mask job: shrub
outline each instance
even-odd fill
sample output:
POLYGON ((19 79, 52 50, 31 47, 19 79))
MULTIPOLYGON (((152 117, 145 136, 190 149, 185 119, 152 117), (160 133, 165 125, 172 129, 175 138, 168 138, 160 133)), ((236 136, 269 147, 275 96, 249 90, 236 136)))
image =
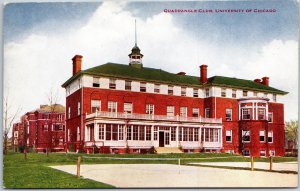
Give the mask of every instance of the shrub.
POLYGON ((156 151, 153 145, 149 150, 149 154, 156 154, 156 151))

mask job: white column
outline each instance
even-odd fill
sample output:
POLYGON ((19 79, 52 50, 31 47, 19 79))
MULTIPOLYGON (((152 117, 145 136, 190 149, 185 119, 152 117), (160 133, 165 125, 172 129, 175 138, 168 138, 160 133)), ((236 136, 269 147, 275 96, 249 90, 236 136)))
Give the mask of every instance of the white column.
MULTIPOLYGON (((88 135, 87 132, 87 126, 85 126, 85 139, 83 140, 87 141, 88 140, 88 136, 87 138, 88 135)), ((68 135, 69 137, 69 134, 68 135)), ((69 141, 70 143, 70 140, 69 141)))
POLYGON ((201 141, 202 128, 200 127, 198 131, 199 131, 199 138, 198 139, 200 144, 202 140, 201 141))
POLYGON ((104 140, 106 140, 106 124, 104 124, 104 140))
POLYGON ((269 113, 268 106, 268 102, 266 102, 266 108, 265 119, 268 120, 268 111, 269 113))
POLYGON ((179 126, 176 126, 176 145, 178 148, 179 144, 179 126))
POLYGON ((252 120, 255 120, 254 111, 254 104, 256 103, 252 102, 252 120))
POLYGON ((256 120, 258 120, 258 102, 256 102, 256 120))
MULTIPOLYGON (((151 140, 153 143, 154 139, 154 127, 152 124, 151 129, 151 140)), ((146 138, 146 129, 144 125, 145 130, 144 128, 145 134, 145 140, 146 138)))
POLYGON ((203 132, 204 134, 203 138, 203 142, 205 142, 205 138, 206 136, 205 131, 206 133, 205 128, 203 128, 203 132))
POLYGON ((220 141, 220 145, 222 149, 223 144, 223 140, 222 129, 219 129, 220 141))
POLYGON ((96 137, 97 133, 98 125, 97 123, 94 123, 94 135, 93 140, 97 141, 97 135, 96 137))

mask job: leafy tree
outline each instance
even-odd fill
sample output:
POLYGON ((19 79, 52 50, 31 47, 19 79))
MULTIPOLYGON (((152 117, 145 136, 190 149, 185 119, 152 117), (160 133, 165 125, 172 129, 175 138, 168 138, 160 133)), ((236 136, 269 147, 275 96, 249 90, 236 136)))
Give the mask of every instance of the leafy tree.
POLYGON ((292 120, 285 123, 285 136, 286 140, 292 140, 294 143, 296 149, 298 145, 298 120, 292 120))

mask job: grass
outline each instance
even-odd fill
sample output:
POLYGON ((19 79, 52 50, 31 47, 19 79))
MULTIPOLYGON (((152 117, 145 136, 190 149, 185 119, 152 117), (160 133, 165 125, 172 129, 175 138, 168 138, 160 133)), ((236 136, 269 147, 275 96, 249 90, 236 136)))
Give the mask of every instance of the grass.
MULTIPOLYGON (((181 161, 182 165, 192 162, 250 162, 250 158, 241 156, 221 153, 193 153, 189 154, 185 153, 175 154, 124 154, 120 155, 110 154, 74 154, 50 153, 48 157, 44 154, 32 153, 27 153, 27 160, 25 161, 22 154, 18 153, 10 153, 4 156, 3 167, 4 186, 7 188, 113 188, 113 186, 87 179, 81 178, 77 178, 76 176, 53 169, 49 166, 59 165, 76 164, 78 156, 82 156, 82 164, 162 164, 177 164, 180 157, 181 161), (140 158, 161 158, 162 160, 149 160, 137 159, 140 158), (133 160, 125 160, 120 158, 130 158, 133 160), (164 160, 167 158, 174 158, 174 160, 164 160), (94 158, 85 158, 87 157, 96 157, 94 158)), ((273 163, 280 162, 297 161, 297 158, 289 157, 273 157, 273 163)), ((255 158, 255 162, 268 162, 269 158, 255 158)))

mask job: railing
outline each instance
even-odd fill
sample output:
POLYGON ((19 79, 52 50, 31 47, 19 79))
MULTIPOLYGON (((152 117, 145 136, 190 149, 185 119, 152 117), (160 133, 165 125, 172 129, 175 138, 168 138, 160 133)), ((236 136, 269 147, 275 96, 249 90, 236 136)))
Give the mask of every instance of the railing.
POLYGON ((132 114, 117 112, 106 112, 100 111, 102 112, 96 112, 91 114, 87 114, 86 117, 86 119, 98 117, 114 118, 129 119, 133 119, 152 120, 171 121, 190 122, 209 123, 222 123, 222 118, 215 118, 217 119, 211 118, 196 117, 192 117, 174 116, 159 115, 143 114, 132 114))

